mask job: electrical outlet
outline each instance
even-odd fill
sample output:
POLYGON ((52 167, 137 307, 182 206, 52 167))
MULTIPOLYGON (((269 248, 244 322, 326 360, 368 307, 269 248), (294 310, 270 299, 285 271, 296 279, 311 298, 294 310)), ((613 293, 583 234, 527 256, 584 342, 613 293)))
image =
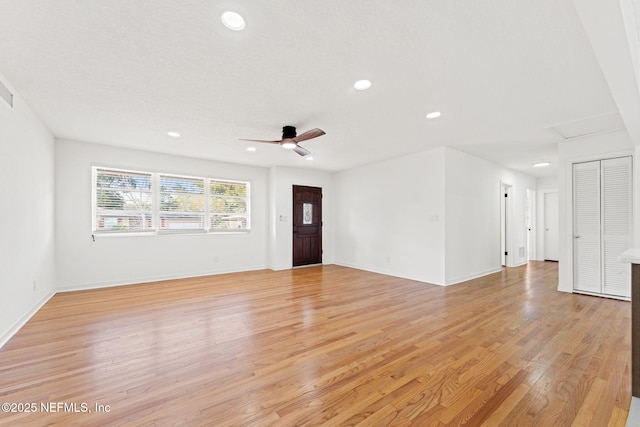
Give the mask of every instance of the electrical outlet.
POLYGON ((37 280, 33 280, 33 291, 36 291, 37 289, 37 280))

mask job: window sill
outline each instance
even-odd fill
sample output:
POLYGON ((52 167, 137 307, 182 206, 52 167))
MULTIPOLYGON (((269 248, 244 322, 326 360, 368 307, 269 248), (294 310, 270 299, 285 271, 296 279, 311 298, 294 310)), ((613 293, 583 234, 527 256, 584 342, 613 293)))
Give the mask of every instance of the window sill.
POLYGON ((182 232, 140 232, 120 233, 116 232, 108 233, 92 233, 92 238, 97 239, 105 237, 109 238, 118 237, 153 237, 176 236, 185 236, 208 235, 228 235, 249 234, 252 230, 241 230, 237 231, 212 231, 182 232))

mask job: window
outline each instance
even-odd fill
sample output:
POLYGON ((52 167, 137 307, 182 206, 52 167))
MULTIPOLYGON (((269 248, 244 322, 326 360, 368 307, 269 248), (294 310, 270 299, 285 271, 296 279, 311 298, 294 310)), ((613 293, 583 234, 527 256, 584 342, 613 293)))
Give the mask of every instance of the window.
POLYGON ((94 231, 105 232, 137 232, 152 231, 154 228, 152 210, 152 176, 148 173, 142 173, 101 169, 95 169, 95 180, 94 192, 95 202, 94 231))
POLYGON ((160 175, 159 212, 159 218, 160 220, 159 229, 163 231, 169 231, 192 230, 205 231, 205 180, 202 178, 193 178, 165 175, 160 175))
POLYGON ((250 230, 250 184, 246 182, 133 171, 93 167, 93 232, 97 234, 118 233, 182 233, 246 231, 250 230))

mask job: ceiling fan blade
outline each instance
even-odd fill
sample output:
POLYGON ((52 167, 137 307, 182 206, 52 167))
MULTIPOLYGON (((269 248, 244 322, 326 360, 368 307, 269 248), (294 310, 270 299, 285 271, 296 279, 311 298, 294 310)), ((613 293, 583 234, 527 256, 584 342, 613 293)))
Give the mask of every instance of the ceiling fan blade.
POLYGON ((238 140, 245 141, 257 142, 266 143, 279 144, 283 141, 281 140, 264 140, 246 139, 240 139, 238 140))
POLYGON ((294 151, 303 157, 308 155, 311 154, 310 151, 309 151, 302 147, 298 145, 292 149, 294 151))
POLYGON ((303 133, 294 138, 295 142, 300 142, 314 138, 324 135, 326 133, 322 130, 317 128, 310 130, 303 133))

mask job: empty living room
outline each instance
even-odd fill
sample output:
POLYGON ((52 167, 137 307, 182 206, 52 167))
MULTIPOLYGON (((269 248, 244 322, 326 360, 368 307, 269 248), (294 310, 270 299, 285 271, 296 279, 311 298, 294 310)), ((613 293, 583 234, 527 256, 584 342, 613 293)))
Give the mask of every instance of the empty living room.
POLYGON ((640 98, 640 7, 633 1, 554 0, 541 2, 412 0, 407 2, 191 1, 2 0, 0 34, 0 378, 0 426, 640 426, 640 298, 640 213, 637 204, 640 98))

